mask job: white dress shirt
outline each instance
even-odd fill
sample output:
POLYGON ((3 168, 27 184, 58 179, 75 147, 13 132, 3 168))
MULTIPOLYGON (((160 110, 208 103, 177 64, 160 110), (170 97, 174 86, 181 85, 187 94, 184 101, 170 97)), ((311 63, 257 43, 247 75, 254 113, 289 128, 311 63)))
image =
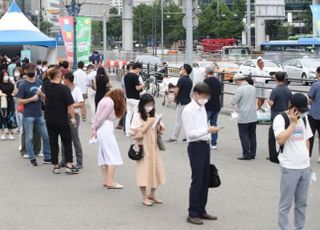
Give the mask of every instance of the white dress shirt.
POLYGON ((88 79, 87 74, 84 70, 80 69, 79 69, 74 72, 74 81, 75 85, 79 87, 81 90, 82 94, 87 94, 88 83, 88 79))
POLYGON ((182 113, 182 120, 187 140, 187 142, 204 141, 208 141, 210 137, 209 133, 208 132, 208 126, 207 113, 205 109, 205 106, 201 106, 194 100, 192 100, 184 109, 182 113))

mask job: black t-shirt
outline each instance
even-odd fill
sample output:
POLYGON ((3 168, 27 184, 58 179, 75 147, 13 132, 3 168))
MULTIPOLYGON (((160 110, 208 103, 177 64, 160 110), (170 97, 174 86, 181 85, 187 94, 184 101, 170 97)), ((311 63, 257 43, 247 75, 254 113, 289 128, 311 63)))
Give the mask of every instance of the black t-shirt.
POLYGON ((221 88, 220 81, 215 77, 209 77, 204 80, 204 81, 210 88, 211 96, 209 100, 206 104, 205 106, 207 111, 218 112, 219 112, 221 108, 220 103, 221 88))
POLYGON ((291 102, 292 94, 290 90, 286 85, 282 84, 277 86, 273 89, 270 96, 270 101, 271 99, 274 103, 271 108, 271 115, 272 121, 275 117, 275 116, 284 111, 288 110, 288 107, 290 100, 291 102))
POLYGON ((2 92, 3 93, 7 95, 7 99, 10 100, 12 100, 13 97, 12 94, 14 90, 14 85, 11 83, 10 82, 6 83, 0 82, 0 89, 2 92))
POLYGON ((69 122, 68 111, 68 106, 69 106, 75 103, 74 102, 70 89, 64 85, 60 84, 51 83, 45 90, 46 99, 45 106, 45 115, 46 121, 48 125, 53 125, 58 127, 62 127, 67 126, 69 125, 68 120, 69 122))
POLYGON ((126 93, 127 98, 130 99, 135 99, 139 100, 140 98, 140 91, 136 89, 136 86, 140 85, 139 77, 135 74, 131 73, 129 73, 124 76, 124 81, 126 93))
POLYGON ((179 92, 176 98, 176 103, 178 104, 185 105, 191 102, 191 96, 190 96, 193 84, 191 78, 190 80, 189 76, 181 76, 177 83, 177 87, 179 88, 179 92))

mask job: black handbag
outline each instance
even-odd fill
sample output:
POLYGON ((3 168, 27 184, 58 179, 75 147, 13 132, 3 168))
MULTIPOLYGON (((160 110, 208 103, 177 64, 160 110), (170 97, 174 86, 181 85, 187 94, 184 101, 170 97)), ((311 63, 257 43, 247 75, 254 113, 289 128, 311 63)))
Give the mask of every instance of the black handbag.
POLYGON ((215 165, 211 164, 210 163, 210 167, 209 184, 209 188, 216 188, 220 186, 221 184, 220 175, 219 177, 218 170, 215 165))
POLYGON ((142 159, 144 155, 143 145, 138 145, 139 147, 139 151, 137 151, 133 148, 134 146, 134 144, 132 144, 129 149, 128 153, 128 157, 132 160, 133 160, 137 161, 142 159))

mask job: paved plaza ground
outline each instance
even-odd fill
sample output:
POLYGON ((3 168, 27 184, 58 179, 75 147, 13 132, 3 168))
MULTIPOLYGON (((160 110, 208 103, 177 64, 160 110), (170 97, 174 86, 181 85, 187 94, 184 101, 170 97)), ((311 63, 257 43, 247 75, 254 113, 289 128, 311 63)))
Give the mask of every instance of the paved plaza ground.
MULTIPOLYGON (((265 159, 267 155, 267 134, 268 126, 258 126, 257 130, 258 142, 257 160, 246 162, 236 160, 241 151, 236 122, 231 120, 228 115, 220 115, 219 125, 226 127, 220 132, 218 149, 211 152, 211 161, 217 165, 222 181, 221 188, 210 190, 208 206, 208 212, 218 216, 219 220, 215 222, 207 222, 202 226, 193 226, 186 223, 188 200, 188 192, 190 181, 190 169, 186 149, 188 145, 180 140, 184 137, 181 133, 179 142, 166 145, 168 150, 162 153, 167 175, 167 184, 159 189, 159 196, 165 204, 146 207, 141 204, 141 196, 135 181, 135 163, 127 158, 127 152, 130 140, 124 136, 122 132, 117 130, 116 134, 125 164, 117 169, 117 181, 125 185, 125 189, 120 191, 108 190, 102 187, 101 177, 97 162, 97 146, 88 144, 90 133, 90 122, 82 123, 80 128, 84 154, 84 168, 79 175, 72 176, 52 174, 51 166, 41 164, 37 167, 31 167, 26 159, 21 159, 18 153, 19 141, 1 141, 0 156, 0 230, 7 230, 104 230, 170 230, 203 229, 230 230, 277 230, 277 209, 279 197, 279 165, 270 163, 265 159)), ((320 195, 320 182, 311 184, 308 205, 306 230, 318 230, 320 225, 319 213, 320 195)), ((158 112, 164 113, 164 122, 167 127, 165 138, 169 137, 173 128, 175 111, 173 107, 162 107, 159 97, 157 101, 158 112)), ((320 164, 316 163, 317 158, 316 153, 312 160, 312 169, 320 176, 320 164)))

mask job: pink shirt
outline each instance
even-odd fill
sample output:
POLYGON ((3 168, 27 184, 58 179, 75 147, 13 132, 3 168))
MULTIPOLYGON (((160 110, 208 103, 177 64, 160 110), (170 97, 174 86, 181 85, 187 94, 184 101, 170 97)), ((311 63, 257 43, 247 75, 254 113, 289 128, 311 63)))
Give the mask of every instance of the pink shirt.
POLYGON ((105 97, 99 102, 94 122, 92 126, 92 128, 93 132, 96 133, 98 129, 102 126, 105 120, 111 120, 111 121, 115 119, 114 104, 113 100, 109 97, 105 97))

